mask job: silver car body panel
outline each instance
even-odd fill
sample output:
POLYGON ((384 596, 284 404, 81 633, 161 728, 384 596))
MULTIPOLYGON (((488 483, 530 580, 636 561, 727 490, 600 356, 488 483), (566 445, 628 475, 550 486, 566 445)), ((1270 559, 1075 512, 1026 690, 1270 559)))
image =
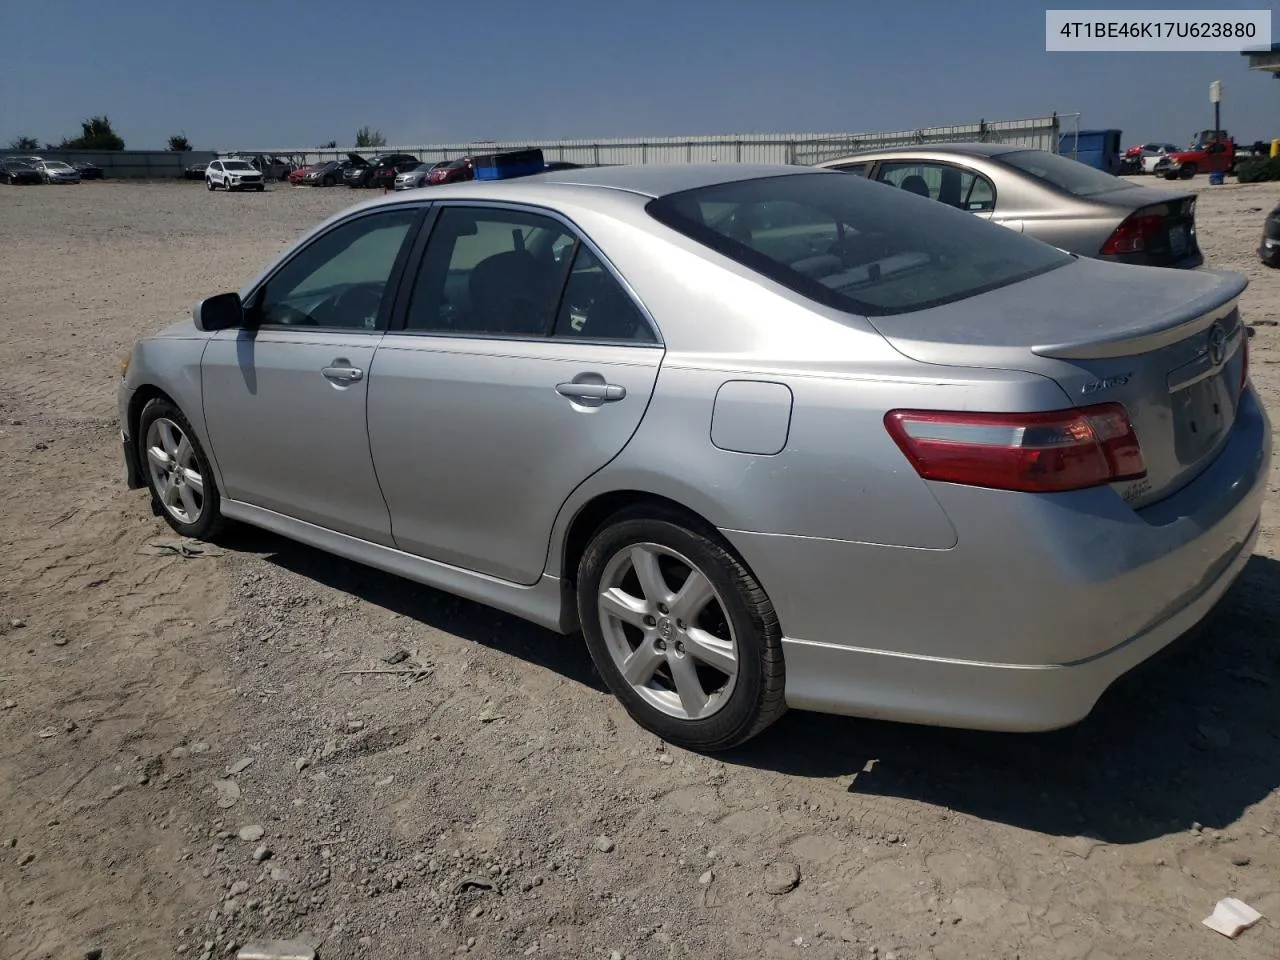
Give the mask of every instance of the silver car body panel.
MULTIPOLYGON (((429 202, 501 203, 560 216, 601 252, 660 332, 660 346, 370 332, 335 344, 336 333, 289 334, 301 351, 289 357, 279 336, 255 345, 241 332, 200 334, 189 320, 138 344, 119 394, 124 431, 130 432, 134 390, 165 391, 183 408, 212 459, 228 516, 569 633, 577 626, 566 545, 575 520, 602 498, 641 494, 677 503, 717 527, 753 570, 773 602, 785 634, 788 703, 799 707, 920 722, 1019 730, 1059 727, 1082 717, 1110 682, 1197 622, 1239 573, 1254 540, 1271 452, 1270 423, 1251 390, 1241 395, 1231 430, 1146 505, 1110 485, 1064 494, 1031 495, 925 481, 911 468, 882 425, 891 408, 1040 411, 1080 404, 1083 379, 1118 361, 1063 357, 1103 333, 1138 343, 1174 322, 1190 330, 1215 310, 1234 309, 1239 279, 1079 261, 1039 277, 936 309, 868 320, 819 305, 658 223, 643 210, 648 198, 673 190, 757 176, 814 175, 811 169, 723 165, 569 170, 504 182, 433 186, 429 202), (280 372, 279 415, 259 419, 236 412, 267 345, 280 372), (313 368, 339 349, 368 358, 364 398, 335 392, 313 368), (625 400, 582 410, 555 392, 556 385, 586 373, 626 388, 625 400), (1016 317, 982 350, 983 317, 1016 317), (334 412, 325 389, 368 413, 334 412)), ((426 199, 391 193, 335 215, 303 236, 240 291, 246 299, 275 268, 321 231, 364 210, 426 199)), ((1104 377, 1087 402, 1134 401, 1122 383, 1104 377)), ((1240 333, 1219 370, 1237 370, 1240 333)), ((1159 349, 1195 352, 1185 337, 1159 349)))

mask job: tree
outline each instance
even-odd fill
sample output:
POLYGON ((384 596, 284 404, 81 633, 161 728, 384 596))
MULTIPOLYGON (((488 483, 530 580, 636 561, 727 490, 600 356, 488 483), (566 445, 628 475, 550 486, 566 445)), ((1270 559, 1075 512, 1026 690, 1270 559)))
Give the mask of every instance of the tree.
POLYGON ((379 148, 386 145, 386 138, 377 130, 371 130, 369 126, 365 126, 357 130, 355 146, 367 148, 379 148))
POLYGON ((125 150, 125 141, 113 130, 107 115, 92 117, 82 123, 82 133, 80 137, 64 139, 59 147, 65 150, 125 150))
POLYGON ((178 134, 172 135, 168 138, 168 150, 172 152, 183 152, 192 150, 190 143, 183 132, 178 134))
POLYGON ((9 143, 9 148, 16 151, 29 152, 39 149, 39 141, 32 137, 23 136, 16 138, 9 143))

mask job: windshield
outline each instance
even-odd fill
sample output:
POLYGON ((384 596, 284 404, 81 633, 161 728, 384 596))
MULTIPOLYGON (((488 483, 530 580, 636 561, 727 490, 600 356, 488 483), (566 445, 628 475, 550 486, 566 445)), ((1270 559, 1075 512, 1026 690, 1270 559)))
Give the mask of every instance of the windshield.
POLYGON ((1070 255, 948 206, 859 178, 833 172, 766 177, 698 188, 654 199, 645 207, 653 218, 795 292, 830 307, 867 316, 905 313, 959 300, 1033 276, 1070 262, 1070 255))
POLYGON ((64 162, 54 161, 47 161, 45 164, 46 169, 61 171, 73 169, 69 165, 64 162))
POLYGON ((1027 150, 998 154, 991 158, 995 161, 1013 167, 1052 187, 1078 197, 1089 197, 1124 189, 1129 186, 1125 181, 1075 160, 1039 150, 1027 150))
POLYGON ((223 161, 224 170, 235 171, 247 171, 255 169, 250 164, 244 161, 237 160, 233 161, 223 161))

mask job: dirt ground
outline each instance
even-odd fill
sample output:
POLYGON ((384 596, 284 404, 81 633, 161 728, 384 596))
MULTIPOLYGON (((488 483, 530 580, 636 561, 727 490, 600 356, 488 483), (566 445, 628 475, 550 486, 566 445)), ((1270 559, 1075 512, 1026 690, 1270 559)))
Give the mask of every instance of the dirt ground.
MULTIPOLYGON (((261 195, 208 194, 200 184, 0 188, 0 875, 0 958, 225 957, 252 936, 310 936, 322 957, 647 958, 1023 958, 1273 958, 1280 955, 1280 613, 1279 498, 1268 503, 1258 552, 1198 643, 1112 689, 1086 723, 1048 736, 994 736, 792 713, 757 741, 716 761, 666 747, 634 726, 596 678, 581 642, 273 537, 243 529, 191 555, 123 482, 114 404, 119 358, 136 338, 177 319, 197 297, 234 288, 301 230, 356 198, 350 191, 278 188, 261 195), (1233 944, 1199 924, 1220 897, 1237 895, 1268 917, 1233 944), (400 650, 404 674, 343 674, 387 667, 400 650)), ((1264 214, 1280 200, 1280 185, 1208 187, 1200 180, 1199 234, 1212 266, 1246 271, 1254 385, 1280 415, 1280 274, 1257 265, 1254 253, 1264 214)))

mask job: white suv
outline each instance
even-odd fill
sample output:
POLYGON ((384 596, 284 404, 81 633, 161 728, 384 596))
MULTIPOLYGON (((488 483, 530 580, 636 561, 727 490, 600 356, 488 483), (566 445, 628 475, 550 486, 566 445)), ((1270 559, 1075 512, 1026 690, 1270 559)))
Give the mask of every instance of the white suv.
POLYGON ((208 190, 212 191, 220 187, 230 191, 245 189, 253 189, 261 192, 265 190, 265 181, 262 173, 246 161, 235 159, 213 160, 207 168, 205 177, 208 190))

